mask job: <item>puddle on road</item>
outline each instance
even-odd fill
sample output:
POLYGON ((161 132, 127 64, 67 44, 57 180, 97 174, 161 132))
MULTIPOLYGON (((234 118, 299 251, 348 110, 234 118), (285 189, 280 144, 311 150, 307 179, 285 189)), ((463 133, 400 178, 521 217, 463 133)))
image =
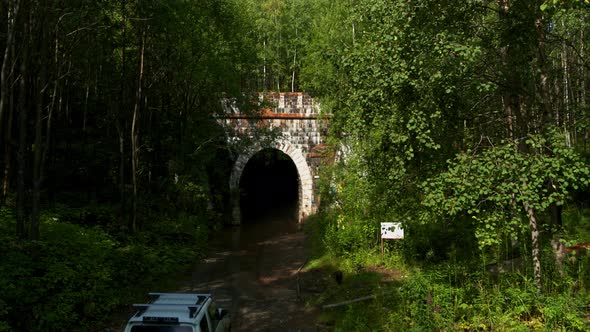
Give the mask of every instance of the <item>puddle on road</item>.
POLYGON ((302 326, 303 322, 310 321, 309 314, 302 311, 297 301, 295 273, 305 260, 304 236, 298 229, 298 223, 283 210, 282 213, 269 213, 264 217, 253 220, 247 220, 240 226, 229 226, 213 236, 210 242, 210 254, 195 267, 190 288, 183 291, 210 292, 222 308, 227 308, 232 314, 232 331, 260 330, 260 317, 266 317, 264 330, 281 330, 290 331, 297 327, 294 331, 307 331, 302 326))
POLYGON ((246 250, 250 247, 282 235, 296 233, 300 227, 290 210, 272 211, 263 216, 258 216, 254 219, 244 220, 240 226, 225 226, 218 234, 212 234, 210 241, 210 246, 213 251, 225 250, 229 249, 233 251, 246 250))
POLYGON ((213 233, 209 241, 208 255, 200 262, 196 264, 193 270, 190 287, 192 291, 205 291, 213 285, 221 286, 220 279, 225 279, 224 288, 235 288, 237 283, 245 281, 249 283, 256 282, 262 276, 268 276, 275 269, 281 269, 285 267, 268 265, 267 260, 278 260, 290 260, 293 254, 304 255, 302 241, 293 241, 299 231, 299 225, 290 210, 278 209, 274 211, 267 211, 266 215, 260 216, 256 219, 245 220, 241 226, 227 226, 217 233, 213 233), (234 279, 232 286, 227 280, 234 279))
POLYGON ((221 307, 229 309, 232 319, 232 331, 315 331, 306 327, 314 320, 312 315, 302 308, 297 296, 297 282, 296 273, 305 261, 305 237, 298 231, 297 214, 299 191, 298 171, 291 158, 275 149, 266 149, 252 157, 243 170, 239 186, 242 221, 240 226, 227 226, 219 232, 212 234, 209 243, 209 255, 195 267, 189 291, 210 292, 221 307))

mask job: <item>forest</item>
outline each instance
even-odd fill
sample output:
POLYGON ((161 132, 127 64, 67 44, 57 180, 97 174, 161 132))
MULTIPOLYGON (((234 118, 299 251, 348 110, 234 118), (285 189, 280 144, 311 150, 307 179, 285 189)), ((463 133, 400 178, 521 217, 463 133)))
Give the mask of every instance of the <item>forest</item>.
POLYGON ((215 118, 222 110, 221 99, 231 98, 248 110, 259 92, 308 92, 321 103, 323 113, 331 114, 327 153, 332 156, 320 170, 320 211, 304 222, 309 238, 311 268, 344 271, 344 288, 330 287, 307 303, 311 307, 342 295, 380 294, 372 301, 356 303, 319 315, 337 331, 584 331, 590 328, 590 56, 590 0, 93 0, 0 0, 0 331, 99 331, 122 306, 156 285, 164 287, 167 277, 206 255, 207 239, 228 222, 230 194, 227 181, 238 147, 229 145, 215 118), (379 237, 380 222, 400 221, 405 231, 405 240, 386 243, 382 256, 379 237), (394 280, 386 283, 375 279, 375 268, 395 274, 394 280))

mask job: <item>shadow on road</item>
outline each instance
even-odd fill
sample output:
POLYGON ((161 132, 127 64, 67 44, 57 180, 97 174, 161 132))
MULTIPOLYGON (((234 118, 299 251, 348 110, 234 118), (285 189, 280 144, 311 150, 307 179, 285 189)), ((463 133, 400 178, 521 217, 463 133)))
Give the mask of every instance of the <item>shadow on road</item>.
POLYGON ((220 306, 229 309, 232 315, 232 331, 315 331, 314 322, 314 312, 305 308, 304 304, 297 299, 297 285, 296 272, 306 261, 305 237, 294 220, 282 214, 270 213, 258 219, 245 222, 240 226, 227 227, 211 240, 209 257, 195 266, 189 284, 178 291, 185 292, 211 292, 220 306))

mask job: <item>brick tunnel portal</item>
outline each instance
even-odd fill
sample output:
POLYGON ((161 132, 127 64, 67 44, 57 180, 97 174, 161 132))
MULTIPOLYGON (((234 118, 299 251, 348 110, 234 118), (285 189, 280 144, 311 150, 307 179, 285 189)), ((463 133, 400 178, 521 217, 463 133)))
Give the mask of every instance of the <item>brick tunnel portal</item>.
POLYGON ((296 165, 289 156, 277 149, 271 148, 261 150, 252 156, 245 166, 239 182, 240 202, 240 207, 242 218, 242 224, 251 223, 263 220, 297 220, 297 216, 299 203, 300 185, 299 177, 296 165))

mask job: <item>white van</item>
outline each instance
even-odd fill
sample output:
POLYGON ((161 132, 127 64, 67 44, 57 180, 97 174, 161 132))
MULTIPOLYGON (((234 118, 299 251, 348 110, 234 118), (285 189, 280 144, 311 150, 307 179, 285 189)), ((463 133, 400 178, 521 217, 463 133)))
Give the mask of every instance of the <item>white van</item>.
POLYGON ((149 293, 151 300, 149 304, 133 304, 138 310, 129 320, 124 331, 127 332, 223 332, 230 331, 231 327, 231 323, 230 316, 226 310, 220 309, 216 309, 210 294, 174 293, 149 293))

